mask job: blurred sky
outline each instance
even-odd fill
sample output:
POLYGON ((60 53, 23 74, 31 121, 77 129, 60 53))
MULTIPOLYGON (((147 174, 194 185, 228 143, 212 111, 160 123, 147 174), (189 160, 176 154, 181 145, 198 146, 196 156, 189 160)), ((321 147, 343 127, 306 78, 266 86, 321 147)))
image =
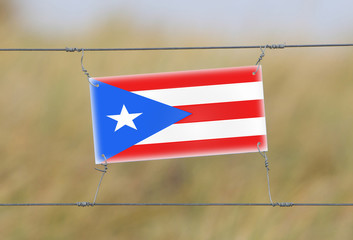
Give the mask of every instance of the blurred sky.
POLYGON ((222 38, 235 43, 250 39, 254 42, 262 42, 264 38, 281 42, 293 43, 303 39, 322 43, 335 41, 352 42, 353 18, 353 0, 298 0, 294 1, 278 0, 212 0, 180 0, 176 1, 158 0, 107 0, 103 1, 93 0, 14 0, 9 3, 14 7, 16 24, 27 31, 53 37, 71 34, 82 34, 82 31, 87 32, 106 23, 108 19, 129 18, 141 28, 158 27, 171 38, 176 39, 180 33, 187 32, 198 34, 213 33, 213 39, 222 38))

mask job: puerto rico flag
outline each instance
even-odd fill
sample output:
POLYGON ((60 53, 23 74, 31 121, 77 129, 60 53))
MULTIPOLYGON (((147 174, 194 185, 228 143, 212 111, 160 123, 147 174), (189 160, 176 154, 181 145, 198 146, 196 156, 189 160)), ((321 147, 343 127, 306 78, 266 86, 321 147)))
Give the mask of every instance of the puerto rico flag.
POLYGON ((263 88, 261 67, 254 76, 257 66, 245 67, 149 74, 108 77, 90 78, 91 82, 99 87, 90 86, 95 156, 96 165, 102 163, 107 158, 107 163, 201 156, 254 152, 258 152, 257 145, 260 141, 260 151, 267 151, 266 129, 263 88))

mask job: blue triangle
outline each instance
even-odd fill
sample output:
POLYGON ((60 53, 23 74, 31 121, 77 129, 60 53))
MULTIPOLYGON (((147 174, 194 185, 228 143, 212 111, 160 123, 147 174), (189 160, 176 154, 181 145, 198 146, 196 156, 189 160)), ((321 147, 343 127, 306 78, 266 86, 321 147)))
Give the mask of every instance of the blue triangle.
POLYGON ((99 87, 90 86, 91 102, 95 153, 96 163, 100 163, 104 161, 102 154, 108 159, 141 141, 188 116, 190 113, 136 94, 110 85, 93 79, 91 79, 93 84, 99 84, 99 87), (133 119, 136 129, 126 125, 115 131, 117 125, 117 121, 106 116, 109 115, 119 115, 122 110, 124 104, 129 114, 138 113, 143 113, 134 119, 133 119))

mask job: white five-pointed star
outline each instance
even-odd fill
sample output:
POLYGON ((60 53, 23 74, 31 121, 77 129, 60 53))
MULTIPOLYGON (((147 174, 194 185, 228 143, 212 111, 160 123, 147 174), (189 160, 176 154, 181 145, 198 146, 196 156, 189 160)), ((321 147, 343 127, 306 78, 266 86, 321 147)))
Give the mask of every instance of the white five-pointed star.
POLYGON ((142 114, 143 113, 136 113, 130 114, 127 110, 124 104, 121 111, 122 112, 118 115, 107 115, 107 117, 108 117, 118 122, 117 123, 117 124, 114 132, 126 125, 136 130, 138 130, 137 129, 133 121, 136 118, 142 114))

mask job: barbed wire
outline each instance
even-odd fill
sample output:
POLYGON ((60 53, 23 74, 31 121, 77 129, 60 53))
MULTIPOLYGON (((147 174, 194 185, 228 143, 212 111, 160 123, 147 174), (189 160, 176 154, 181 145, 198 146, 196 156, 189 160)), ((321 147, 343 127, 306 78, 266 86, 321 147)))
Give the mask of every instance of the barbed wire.
POLYGON ((263 48, 270 49, 298 48, 305 48, 328 47, 352 47, 353 43, 345 43, 341 44, 335 43, 333 44, 294 44, 296 45, 291 44, 287 45, 288 44, 276 44, 254 45, 230 46, 206 46, 184 47, 148 47, 126 48, 72 48, 68 47, 62 48, 0 48, 0 51, 58 51, 71 52, 94 51, 161 51, 168 50, 166 51, 173 50, 205 50, 228 49, 259 49, 263 48))
POLYGON ((33 207, 38 206, 36 207, 44 206, 42 207, 55 206, 59 206, 63 207, 68 206, 87 207, 102 206, 102 207, 107 206, 137 206, 156 207, 161 206, 168 207, 205 207, 210 206, 219 207, 223 206, 234 207, 238 206, 247 207, 253 207, 257 206, 264 207, 321 207, 331 207, 335 206, 340 207, 352 207, 353 203, 298 203, 288 202, 266 203, 102 203, 80 202, 74 203, 1 203, 0 207, 33 207))

